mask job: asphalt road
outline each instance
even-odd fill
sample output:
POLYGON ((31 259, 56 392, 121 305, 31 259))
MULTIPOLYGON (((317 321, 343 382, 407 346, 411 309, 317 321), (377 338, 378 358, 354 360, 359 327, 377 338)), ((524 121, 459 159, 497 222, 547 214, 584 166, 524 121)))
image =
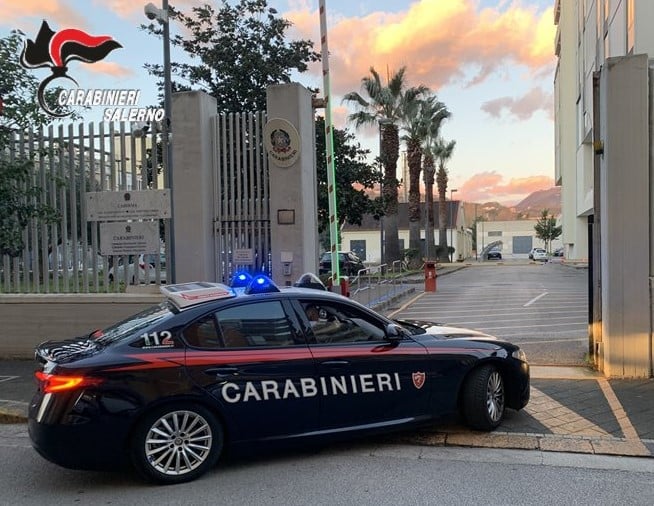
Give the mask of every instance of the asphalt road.
POLYGON ((539 263, 513 263, 508 261, 500 263, 488 262, 478 265, 474 265, 438 278, 436 292, 422 294, 408 306, 385 312, 395 317, 432 320, 477 329, 518 344, 524 349, 530 362, 535 365, 584 365, 588 346, 588 317, 587 270, 563 265, 559 262, 539 263))
POLYGON ((359 443, 224 462, 197 481, 175 486, 151 486, 128 472, 106 473, 71 471, 47 463, 31 449, 25 437, 11 437, 9 425, 0 434, 0 459, 4 464, 0 479, 0 503, 16 505, 142 505, 278 505, 470 505, 517 505, 586 504, 595 506, 620 504, 649 505, 654 502, 654 492, 651 485, 654 474, 654 459, 623 458, 531 451, 452 448, 399 445, 387 440, 371 440, 359 443))

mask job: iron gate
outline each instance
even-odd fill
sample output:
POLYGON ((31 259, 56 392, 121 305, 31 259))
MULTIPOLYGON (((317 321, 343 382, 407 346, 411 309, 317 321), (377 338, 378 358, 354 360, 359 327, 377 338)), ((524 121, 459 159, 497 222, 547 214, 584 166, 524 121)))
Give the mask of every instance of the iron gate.
POLYGON ((218 114, 212 120, 214 181, 215 246, 217 253, 217 280, 227 283, 237 270, 271 273, 271 234, 269 200, 269 178, 268 163, 263 141, 263 130, 266 120, 265 112, 218 114))

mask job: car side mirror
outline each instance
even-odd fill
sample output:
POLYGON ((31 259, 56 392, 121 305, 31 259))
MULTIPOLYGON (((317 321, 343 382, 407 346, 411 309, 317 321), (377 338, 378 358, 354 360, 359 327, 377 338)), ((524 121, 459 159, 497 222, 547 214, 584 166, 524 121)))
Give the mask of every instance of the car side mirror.
POLYGON ((391 323, 387 325, 385 331, 387 341, 388 340, 391 342, 396 342, 402 340, 404 335, 400 326, 391 323))

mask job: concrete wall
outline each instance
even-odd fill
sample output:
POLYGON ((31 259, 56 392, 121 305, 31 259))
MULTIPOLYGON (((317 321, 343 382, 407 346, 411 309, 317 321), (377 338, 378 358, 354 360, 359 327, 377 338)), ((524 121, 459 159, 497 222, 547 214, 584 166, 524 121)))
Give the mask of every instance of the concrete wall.
POLYGON ((47 294, 41 295, 0 295, 0 358, 11 358, 32 359, 35 346, 46 340, 71 338, 89 333, 97 328, 105 328, 125 318, 162 301, 163 297, 157 294, 47 294))

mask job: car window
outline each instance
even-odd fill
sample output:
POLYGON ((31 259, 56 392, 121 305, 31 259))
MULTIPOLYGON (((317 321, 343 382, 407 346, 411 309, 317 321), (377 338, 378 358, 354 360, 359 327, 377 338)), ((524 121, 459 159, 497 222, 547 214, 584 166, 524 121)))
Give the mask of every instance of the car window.
POLYGON ((262 301, 258 302, 240 305, 220 310, 215 313, 220 334, 225 347, 230 348, 257 347, 286 346, 304 344, 302 339, 295 333, 293 326, 280 301, 262 301))
POLYGON ((120 322, 100 331, 94 332, 94 339, 98 342, 105 345, 143 334, 151 327, 173 317, 175 313, 174 308, 165 301, 160 304, 149 308, 120 322))
POLYGON ((182 334, 187 343, 193 347, 214 349, 223 347, 223 343, 218 332, 214 316, 212 314, 203 317, 200 319, 192 323, 186 328, 184 330, 182 334))
POLYGON ((312 333, 318 344, 334 344, 370 341, 384 341, 385 335, 383 325, 358 308, 345 304, 328 301, 315 301, 304 299, 300 301, 305 315, 317 313, 318 317, 313 319, 307 315, 308 327, 307 332, 312 333))

